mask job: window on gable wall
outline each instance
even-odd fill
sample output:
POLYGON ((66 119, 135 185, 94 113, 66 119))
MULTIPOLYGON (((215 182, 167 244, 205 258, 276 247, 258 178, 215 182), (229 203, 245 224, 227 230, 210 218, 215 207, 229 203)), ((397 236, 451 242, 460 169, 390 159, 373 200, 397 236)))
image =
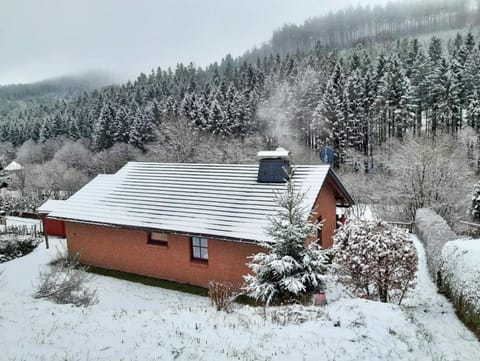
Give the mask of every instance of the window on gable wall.
POLYGON ((206 238, 196 237, 192 237, 192 258, 193 260, 197 260, 205 262, 208 262, 208 239, 206 238))
POLYGON ((152 232, 150 234, 149 232, 148 244, 166 247, 168 246, 168 241, 167 234, 164 233, 152 232))

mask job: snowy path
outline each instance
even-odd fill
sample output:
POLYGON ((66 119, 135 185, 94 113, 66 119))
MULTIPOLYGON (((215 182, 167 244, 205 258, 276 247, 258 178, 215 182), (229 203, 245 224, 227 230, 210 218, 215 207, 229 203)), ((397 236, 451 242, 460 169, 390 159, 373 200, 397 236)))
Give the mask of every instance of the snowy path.
MULTIPOLYGON (((97 276, 91 284, 98 289, 99 303, 86 309, 54 304, 45 300, 36 300, 31 297, 39 272, 55 253, 55 245, 48 251, 41 245, 30 255, 0 265, 4 273, 0 282, 0 360, 64 360, 71 361, 90 360, 272 360, 381 361, 386 360, 431 361, 480 360, 480 344, 455 317, 452 307, 443 297, 437 294, 426 272, 423 247, 417 243, 420 254, 419 285, 402 307, 359 299, 335 299, 332 294, 330 303, 326 308, 312 307, 272 308, 265 319, 261 309, 238 305, 233 313, 216 312, 206 298, 105 277, 97 276)), ((60 241, 51 239, 53 245, 60 241)))
POLYGON ((457 360, 461 361, 466 360, 480 360, 480 356, 479 352, 480 344, 473 334, 469 331, 457 317, 451 303, 443 296, 438 293, 436 287, 429 276, 426 262, 426 258, 424 246, 415 235, 410 235, 417 248, 419 260, 419 268, 417 274, 417 285, 415 289, 403 303, 407 307, 405 311, 408 317, 417 328, 417 334, 419 343, 423 346, 425 352, 431 355, 433 360, 445 360, 452 361, 457 360))

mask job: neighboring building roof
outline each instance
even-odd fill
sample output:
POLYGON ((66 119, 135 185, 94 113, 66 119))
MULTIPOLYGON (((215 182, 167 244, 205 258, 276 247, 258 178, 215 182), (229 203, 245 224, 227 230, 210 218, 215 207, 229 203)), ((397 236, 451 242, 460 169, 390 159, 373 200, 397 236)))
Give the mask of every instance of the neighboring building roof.
POLYGON ((63 200, 54 200, 50 199, 45 202, 38 208, 37 207, 37 212, 41 214, 48 214, 57 209, 63 205, 65 201, 63 200))
POLYGON ((13 161, 7 165, 4 169, 6 171, 13 171, 22 170, 24 167, 20 164, 14 161, 13 161))
MULTIPOLYGON (((50 213, 49 217, 79 222, 146 229, 154 229, 179 233, 214 236, 218 238, 257 241, 266 240, 265 228, 268 224, 268 216, 275 214, 277 207, 274 192, 285 190, 285 184, 257 183, 258 165, 144 163, 130 162, 115 174, 98 176, 70 198, 50 213)), ((311 209, 328 174, 333 174, 328 165, 295 165, 294 186, 306 193, 304 205, 311 209)), ((337 182, 336 178, 329 177, 330 181, 337 182)), ((342 196, 351 200, 347 194, 342 196)))

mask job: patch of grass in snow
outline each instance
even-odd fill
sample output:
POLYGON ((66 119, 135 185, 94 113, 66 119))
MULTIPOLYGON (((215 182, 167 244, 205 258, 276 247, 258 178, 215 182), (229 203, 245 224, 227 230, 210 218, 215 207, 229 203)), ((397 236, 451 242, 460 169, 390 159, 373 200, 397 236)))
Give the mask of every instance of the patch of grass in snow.
POLYGON ((201 296, 208 297, 208 291, 206 288, 165 280, 130 273, 119 271, 90 266, 88 270, 90 272, 101 275, 143 284, 145 285, 184 292, 201 296))
MULTIPOLYGON (((201 296, 208 297, 208 289, 197 286, 149 277, 136 274, 90 266, 89 266, 87 271, 100 275, 143 284, 145 285, 183 292, 201 296)), ((245 295, 240 295, 235 298, 235 302, 241 304, 253 306, 260 306, 257 302, 251 298, 245 295)))

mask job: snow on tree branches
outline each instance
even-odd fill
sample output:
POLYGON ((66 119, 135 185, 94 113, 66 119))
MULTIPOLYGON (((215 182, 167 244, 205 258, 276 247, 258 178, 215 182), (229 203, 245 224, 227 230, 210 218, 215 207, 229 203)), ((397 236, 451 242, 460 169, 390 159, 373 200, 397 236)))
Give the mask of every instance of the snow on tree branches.
POLYGON ((475 185, 474 190, 474 192, 472 196, 471 215, 473 220, 476 221, 480 221, 480 182, 479 182, 475 185))
POLYGON ((395 300, 400 304, 406 292, 414 286, 414 282, 418 260, 416 249, 405 230, 390 225, 382 221, 366 221, 352 220, 342 227, 338 229, 334 237, 334 268, 339 276, 339 280, 351 290, 363 294, 369 298, 377 298, 384 303, 395 300))
POLYGON ((327 269, 327 258, 319 245, 315 242, 311 242, 307 245, 307 239, 315 234, 320 225, 309 223, 310 211, 302 204, 305 194, 293 188, 293 169, 289 175, 285 191, 276 193, 277 203, 280 208, 276 215, 269 218, 270 223, 267 229, 270 240, 261 244, 269 251, 265 253, 259 253, 251 257, 252 261, 248 265, 253 273, 244 277, 246 282, 245 289, 248 295, 268 305, 301 302, 306 301, 311 294, 324 288, 325 276, 327 269))

